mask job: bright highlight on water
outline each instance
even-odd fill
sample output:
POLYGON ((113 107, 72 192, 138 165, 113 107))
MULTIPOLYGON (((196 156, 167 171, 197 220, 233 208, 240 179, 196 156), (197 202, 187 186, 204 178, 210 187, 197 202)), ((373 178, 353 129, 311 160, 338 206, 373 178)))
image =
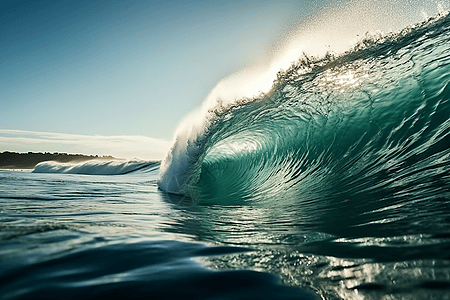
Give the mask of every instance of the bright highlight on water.
MULTIPOLYGON (((331 40, 316 52, 311 54, 310 35, 324 20, 310 20, 306 29, 289 37, 273 56, 252 69, 227 78, 216 87, 202 106, 182 122, 171 150, 162 162, 133 161, 91 162, 76 165, 47 162, 37 165, 33 173, 0 171, 1 232, 0 295, 3 299, 57 298, 62 292, 73 298, 101 299, 111 296, 152 299, 192 298, 197 299, 438 299, 450 299, 450 17, 444 7, 436 5, 440 13, 420 23, 403 25, 394 32, 363 32, 350 47, 331 40), (291 57, 299 44, 304 46, 292 63, 291 57)), ((373 19, 365 19, 371 28, 381 21, 372 3, 352 3, 349 8, 332 10, 335 18, 364 16, 373 11, 373 19)), ((333 16, 327 9, 321 16, 333 16)))

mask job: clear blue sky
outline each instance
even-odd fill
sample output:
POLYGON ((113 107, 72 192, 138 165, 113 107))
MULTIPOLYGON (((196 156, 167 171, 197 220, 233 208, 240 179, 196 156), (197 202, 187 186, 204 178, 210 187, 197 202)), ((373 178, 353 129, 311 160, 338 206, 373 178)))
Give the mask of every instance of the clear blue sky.
POLYGON ((0 6, 0 129, 94 135, 139 135, 170 140, 180 118, 199 105, 220 79, 249 65, 268 50, 282 32, 286 30, 307 11, 313 1, 126 1, 81 1, 38 1, 2 0, 0 6))
MULTIPOLYGON (((170 141, 181 118, 200 105, 214 86, 223 78, 251 65, 264 56, 288 29, 329 0, 266 1, 262 0, 221 1, 123 0, 118 1, 72 0, 42 0, 38 1, 0 0, 0 151, 50 151, 83 152, 89 154, 115 154, 110 147, 95 148, 93 139, 82 147, 83 136, 114 137, 109 146, 119 141, 134 140, 137 135, 145 140, 145 147, 152 143, 151 138, 170 141)), ((345 24, 354 22, 350 19, 341 21, 345 24)))

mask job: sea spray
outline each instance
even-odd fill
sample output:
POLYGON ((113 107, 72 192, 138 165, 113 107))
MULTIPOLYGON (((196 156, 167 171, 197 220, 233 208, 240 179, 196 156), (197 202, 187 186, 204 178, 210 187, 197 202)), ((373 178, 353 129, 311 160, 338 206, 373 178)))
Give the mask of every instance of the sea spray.
MULTIPOLYGON (((340 96, 334 98, 329 89, 340 89, 351 93, 353 88, 363 83, 363 79, 370 73, 359 69, 358 58, 372 51, 373 60, 382 55, 389 55, 389 52, 376 53, 378 48, 403 47, 405 42, 395 45, 395 40, 400 39, 412 31, 408 38, 419 38, 420 30, 426 31, 431 24, 408 26, 398 33, 383 33, 378 30, 382 27, 385 31, 393 28, 392 20, 397 14, 397 30, 411 19, 422 17, 421 8, 416 6, 410 6, 399 11, 402 6, 399 2, 390 3, 397 8, 383 12, 383 6, 375 7, 373 3, 364 1, 325 11, 293 31, 280 47, 265 60, 257 64, 254 68, 242 71, 223 80, 211 92, 201 107, 182 121, 176 134, 176 138, 171 150, 161 164, 161 177, 158 183, 159 187, 166 192, 191 196, 201 194, 201 189, 197 184, 203 171, 211 175, 203 161, 210 151, 217 153, 217 145, 225 144, 227 148, 235 147, 223 141, 234 134, 233 145, 242 144, 236 148, 254 148, 245 142, 246 136, 237 134, 237 129, 244 130, 241 124, 251 125, 250 108, 254 106, 263 106, 267 103, 276 102, 276 106, 281 108, 272 118, 287 113, 282 119, 295 118, 291 121, 271 124, 266 122, 248 134, 256 136, 262 136, 257 132, 266 131, 261 126, 280 128, 286 127, 293 132, 306 131, 292 135, 289 139, 302 139, 310 127, 309 119, 320 119, 331 124, 328 114, 343 114, 342 107, 356 104, 362 96, 362 102, 372 106, 370 96, 364 88, 349 96, 353 101, 348 101, 340 96), (240 119, 241 125, 229 121, 237 110, 246 111, 248 120, 240 119), (312 87, 305 99, 305 93, 295 94, 302 85, 312 87), (318 84, 324 88, 315 89, 315 77, 323 78, 318 84), (295 86, 285 86, 288 81, 296 81, 302 83, 295 86), (299 117, 308 123, 300 124, 294 120, 299 117), (288 111, 293 106, 298 106, 293 115, 288 111), (330 41, 324 47, 324 40, 330 41), (352 26, 347 26, 350 19, 352 26), (322 92, 329 95, 320 96, 322 92), (289 96, 287 100, 283 100, 285 96, 289 96)), ((376 84, 384 72, 372 72, 371 84, 376 84)), ((290 143, 278 135, 272 142, 290 143)), ((402 72, 400 68, 386 75, 394 77, 402 72)), ((362 62, 361 66, 369 69, 377 66, 362 62)), ((262 108, 259 120, 264 117, 269 109, 262 108)), ((291 144, 287 154, 293 151, 299 153, 291 144)), ((254 140, 255 144, 264 144, 264 137, 262 141, 254 140)), ((316 139, 325 138, 317 135, 316 139)), ((356 118, 353 123, 357 126, 356 118)), ((442 12, 441 17, 446 14, 442 12)))

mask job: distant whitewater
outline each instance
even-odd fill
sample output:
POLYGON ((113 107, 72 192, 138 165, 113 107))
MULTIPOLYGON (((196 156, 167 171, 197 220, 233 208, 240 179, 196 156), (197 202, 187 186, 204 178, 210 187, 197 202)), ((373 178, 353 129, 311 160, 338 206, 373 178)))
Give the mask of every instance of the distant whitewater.
POLYGON ((340 55, 329 53, 320 58, 304 56, 285 71, 280 71, 270 90, 257 96, 237 98, 227 104, 216 97, 215 103, 203 110, 203 120, 184 124, 170 152, 161 165, 161 176, 158 186, 166 192, 185 195, 197 200, 214 203, 230 203, 276 199, 302 199, 306 201, 334 198, 337 204, 347 198, 372 198, 374 202, 407 197, 411 200, 449 195, 450 176, 450 18, 445 12, 437 17, 416 25, 410 26, 397 33, 367 35, 359 41, 353 49, 340 55))
POLYGON ((153 170, 159 167, 160 163, 152 161, 130 160, 92 160, 87 162, 77 163, 62 163, 51 161, 42 162, 36 165, 32 173, 59 173, 74 174, 97 175, 121 175, 139 171, 144 172, 153 170))

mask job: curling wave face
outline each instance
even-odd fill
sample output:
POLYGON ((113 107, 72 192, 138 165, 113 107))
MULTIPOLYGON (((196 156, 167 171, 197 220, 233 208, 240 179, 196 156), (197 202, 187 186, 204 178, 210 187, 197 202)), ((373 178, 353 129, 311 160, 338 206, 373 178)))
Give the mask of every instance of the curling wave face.
POLYGON ((218 106, 207 115, 204 129, 195 138, 183 144, 176 143, 163 164, 159 187, 168 192, 186 195, 203 202, 231 204, 272 199, 301 199, 305 202, 332 198, 375 198, 379 204, 388 198, 397 203, 406 198, 412 201, 448 195, 450 183, 450 56, 448 49, 450 41, 450 16, 441 17, 406 29, 396 34, 366 37, 352 50, 338 57, 329 55, 322 59, 304 58, 279 75, 270 92, 251 99, 242 99, 226 106, 218 106))

